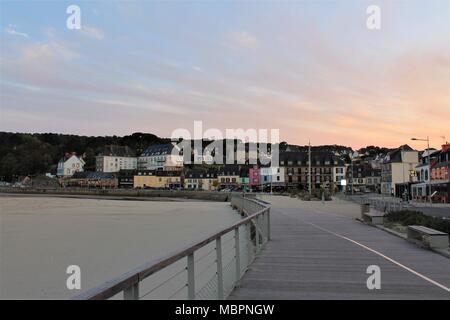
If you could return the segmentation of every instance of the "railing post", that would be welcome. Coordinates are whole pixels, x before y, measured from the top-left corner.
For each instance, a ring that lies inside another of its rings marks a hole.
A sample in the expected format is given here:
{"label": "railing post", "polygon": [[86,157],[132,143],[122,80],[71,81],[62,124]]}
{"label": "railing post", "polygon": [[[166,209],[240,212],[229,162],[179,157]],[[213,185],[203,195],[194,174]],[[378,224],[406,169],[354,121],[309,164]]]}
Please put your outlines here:
{"label": "railing post", "polygon": [[247,253],[248,255],[247,267],[250,263],[252,258],[253,245],[251,235],[251,221],[250,221],[246,223],[245,226],[247,230],[247,231],[248,251]]}
{"label": "railing post", "polygon": [[223,273],[222,258],[222,254],[221,237],[219,236],[216,240],[217,267],[218,285],[218,300],[223,300],[224,296],[223,283]]}
{"label": "railing post", "polygon": [[240,259],[240,241],[239,232],[239,228],[238,226],[235,230],[235,247],[236,265],[236,285],[239,283],[240,279],[241,272]]}
{"label": "railing post", "polygon": [[139,298],[139,282],[137,282],[123,291],[124,299],[125,300],[138,300]]}
{"label": "railing post", "polygon": [[267,240],[268,242],[271,238],[270,229],[270,209],[267,209]]}
{"label": "railing post", "polygon": [[265,214],[263,211],[259,217],[259,223],[261,230],[261,247],[264,243],[264,240],[266,235],[265,234]]}
{"label": "railing post", "polygon": [[258,221],[259,222],[258,216],[256,216],[255,221],[255,233],[256,249],[256,253],[258,253],[260,248],[260,238],[259,225]]}
{"label": "railing post", "polygon": [[187,282],[188,288],[188,300],[195,300],[195,266],[194,253],[192,253],[187,256],[187,270],[188,284]]}

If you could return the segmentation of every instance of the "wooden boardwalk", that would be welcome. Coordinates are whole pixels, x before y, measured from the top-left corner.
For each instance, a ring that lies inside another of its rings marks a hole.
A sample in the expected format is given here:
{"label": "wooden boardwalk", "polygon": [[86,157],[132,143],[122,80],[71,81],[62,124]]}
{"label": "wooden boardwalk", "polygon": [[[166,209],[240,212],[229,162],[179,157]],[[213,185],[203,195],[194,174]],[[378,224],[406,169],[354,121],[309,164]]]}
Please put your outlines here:
{"label": "wooden boardwalk", "polygon": [[[272,232],[272,239],[256,259],[242,279],[240,286],[233,291],[228,299],[415,299],[450,299],[450,259],[444,257],[431,251],[426,250],[379,229],[365,225],[348,216],[335,214],[311,208],[302,208],[301,201],[287,198],[273,197],[271,214]],[[368,276],[366,270],[369,265],[378,265],[381,270],[381,289],[368,290],[366,283]]]}

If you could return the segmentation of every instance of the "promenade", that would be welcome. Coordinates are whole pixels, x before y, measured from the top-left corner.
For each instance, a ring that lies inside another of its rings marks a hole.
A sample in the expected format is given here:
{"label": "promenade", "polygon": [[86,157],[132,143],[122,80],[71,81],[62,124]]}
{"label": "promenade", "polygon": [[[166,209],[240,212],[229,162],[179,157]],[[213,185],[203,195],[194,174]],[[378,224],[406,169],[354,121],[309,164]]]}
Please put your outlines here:
{"label": "promenade", "polygon": [[[271,217],[271,240],[256,259],[242,279],[239,287],[232,292],[228,299],[419,299],[450,299],[450,260],[431,251],[426,250],[379,229],[363,224],[354,219],[359,216],[359,207],[355,204],[340,200],[325,203],[317,202],[305,202],[292,198],[277,196],[267,196],[262,199],[272,202]],[[369,290],[365,284],[370,275],[365,272],[369,265],[378,265],[381,270],[381,289]]]}
{"label": "promenade", "polygon": [[352,199],[357,202],[366,202],[371,200],[383,202],[387,205],[389,203],[394,204],[392,203],[401,204],[406,207],[410,210],[414,210],[422,212],[426,215],[445,218],[450,219],[450,204],[444,203],[432,203],[412,201],[402,203],[401,199],[392,197],[384,197],[378,194],[371,193],[369,194],[347,195],[346,197],[350,200]]}

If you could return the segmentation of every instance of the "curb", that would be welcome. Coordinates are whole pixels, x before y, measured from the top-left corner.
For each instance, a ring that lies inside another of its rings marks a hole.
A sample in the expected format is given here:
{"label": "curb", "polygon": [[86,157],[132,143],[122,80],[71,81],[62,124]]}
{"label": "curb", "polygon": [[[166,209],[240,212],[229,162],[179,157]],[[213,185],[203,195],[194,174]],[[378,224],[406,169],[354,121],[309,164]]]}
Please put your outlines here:
{"label": "curb", "polygon": [[[371,226],[377,228],[386,232],[393,235],[403,239],[408,242],[416,244],[415,242],[407,240],[406,235],[403,234],[380,225],[376,225],[365,223],[362,219],[358,218],[354,219],[366,225]],[[437,249],[429,248],[418,245],[420,248],[427,249],[443,256],[448,259],[450,259],[450,251],[445,249]]]}

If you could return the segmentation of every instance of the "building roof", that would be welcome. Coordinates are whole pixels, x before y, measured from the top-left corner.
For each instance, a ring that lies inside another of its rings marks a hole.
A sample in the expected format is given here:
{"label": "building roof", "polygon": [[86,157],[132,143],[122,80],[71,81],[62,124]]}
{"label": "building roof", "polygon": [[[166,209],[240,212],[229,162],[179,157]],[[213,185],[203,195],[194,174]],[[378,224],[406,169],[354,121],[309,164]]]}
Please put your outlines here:
{"label": "building roof", "polygon": [[58,161],[61,162],[65,162],[70,159],[70,158],[74,156],[80,161],[84,164],[85,164],[84,160],[80,157],[79,158],[75,152],[70,152],[72,153],[65,153],[65,155]]}
{"label": "building roof", "polygon": [[128,177],[133,176],[137,174],[137,170],[135,169],[122,169],[117,173],[118,177]]}
{"label": "building roof", "polygon": [[439,150],[437,150],[433,148],[429,148],[431,149],[425,149],[424,151],[420,152],[420,156],[421,158],[425,157],[432,156],[435,154],[437,154],[441,151]]}
{"label": "building roof", "polygon": [[195,169],[189,169],[184,172],[184,177],[187,179],[198,179],[213,178],[217,178],[217,171],[212,169],[207,170]]}
{"label": "building roof", "polygon": [[241,172],[241,171],[244,167],[245,166],[235,165],[225,165],[218,170],[218,175],[225,176],[239,176]]}
{"label": "building roof", "polygon": [[[381,177],[381,169],[377,168],[373,168],[369,163],[362,163],[360,164],[354,164],[353,167],[353,171],[355,174],[355,178],[358,177],[362,177],[360,178],[367,177]],[[347,172],[350,177],[352,173],[352,170],[350,166]]]}
{"label": "building roof", "polygon": [[447,162],[437,162],[436,164],[432,165],[432,168],[434,168],[449,167],[450,165],[450,161],[445,161]]}
{"label": "building roof", "polygon": [[[331,152],[325,151],[312,151],[311,154],[311,166],[317,166],[318,161],[320,166],[336,166],[336,165],[340,166],[344,166],[344,161]],[[283,160],[284,162],[283,166],[287,166],[289,161],[291,161],[292,165],[299,166],[308,166],[308,152],[282,152],[279,157],[280,165]],[[328,160],[329,164],[325,164]]]}
{"label": "building roof", "polygon": [[181,171],[172,171],[154,170],[138,170],[136,174],[136,175],[141,176],[157,176],[161,177],[165,176],[174,177],[180,177],[181,175]]}
{"label": "building roof", "polygon": [[242,178],[248,178],[249,176],[249,168],[241,168],[239,176]]}
{"label": "building roof", "polygon": [[117,175],[113,173],[99,172],[83,171],[85,172],[75,172],[71,178],[74,179],[86,179],[90,180],[109,179],[114,179],[118,176]]}
{"label": "building roof", "polygon": [[142,156],[155,156],[162,155],[171,154],[172,151],[174,147],[171,143],[167,144],[158,144],[150,146],[146,149],[144,151],[141,155]]}
{"label": "building roof", "polygon": [[132,148],[128,146],[110,145],[106,145],[103,149],[101,153],[99,153],[99,156],[108,156],[127,157],[134,157],[136,156],[136,152]]}
{"label": "building roof", "polygon": [[393,163],[402,162],[402,151],[416,151],[413,149],[408,145],[402,145],[402,146],[387,153],[386,157],[383,159],[383,163]]}

